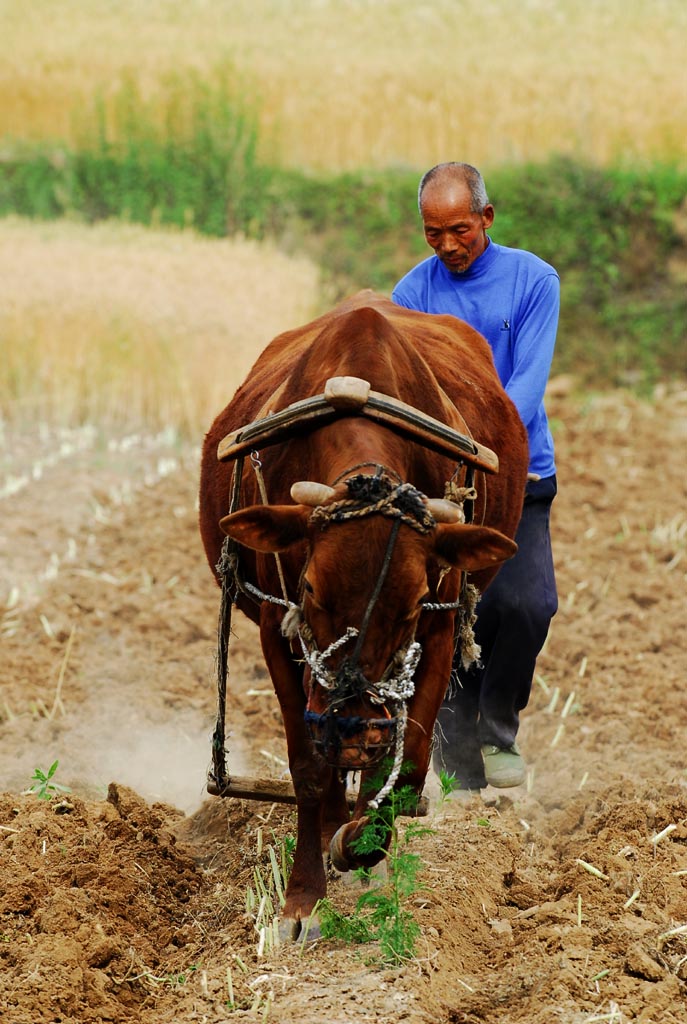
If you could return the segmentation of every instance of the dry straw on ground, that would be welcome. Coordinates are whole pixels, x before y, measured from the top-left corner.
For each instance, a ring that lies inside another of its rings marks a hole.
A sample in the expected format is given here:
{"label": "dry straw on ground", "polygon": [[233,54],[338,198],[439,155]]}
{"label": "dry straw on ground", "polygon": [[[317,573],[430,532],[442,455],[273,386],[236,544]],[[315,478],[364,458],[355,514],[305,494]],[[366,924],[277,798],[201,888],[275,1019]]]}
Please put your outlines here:
{"label": "dry straw on ground", "polygon": [[315,312],[319,294],[319,271],[310,261],[288,259],[269,246],[241,240],[206,240],[190,232],[163,231],[112,223],[90,227],[70,222],[38,223],[9,218],[0,222],[0,408],[7,419],[41,419],[58,424],[89,422],[126,428],[175,428],[196,437],[227,402],[261,350],[278,332],[309,320]]}
{"label": "dry straw on ground", "polygon": [[35,0],[29,5],[7,4],[0,8],[0,37],[4,42],[0,133],[23,138],[69,138],[98,91],[113,97],[126,74],[134,74],[147,95],[156,96],[166,75],[194,71],[207,79],[220,72],[242,82],[247,98],[259,106],[266,157],[292,166],[339,169],[400,163],[418,167],[449,157],[466,158],[485,166],[564,153],[606,163],[618,159],[683,160],[687,101],[684,43],[687,32],[687,7],[682,0],[605,0],[583,5],[569,0],[527,0],[517,6],[507,0],[476,3],[436,0],[413,5],[405,0],[213,0],[192,0],[180,6],[175,0],[121,0],[115,5],[89,0]]}

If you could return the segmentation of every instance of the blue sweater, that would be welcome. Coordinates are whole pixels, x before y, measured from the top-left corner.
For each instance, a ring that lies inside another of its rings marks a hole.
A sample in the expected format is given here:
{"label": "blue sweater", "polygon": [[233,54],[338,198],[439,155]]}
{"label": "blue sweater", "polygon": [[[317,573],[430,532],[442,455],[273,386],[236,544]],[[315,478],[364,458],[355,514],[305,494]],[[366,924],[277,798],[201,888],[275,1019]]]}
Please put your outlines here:
{"label": "blue sweater", "polygon": [[530,472],[545,478],[556,473],[553,441],[544,406],[544,394],[553,356],[559,311],[559,279],[555,269],[528,251],[504,247],[490,240],[485,250],[463,274],[452,274],[434,254],[416,266],[398,282],[392,294],[393,301],[408,308],[433,314],[451,314],[467,322],[486,338],[492,350],[496,369],[504,388],[516,406],[528,433],[530,453]]}

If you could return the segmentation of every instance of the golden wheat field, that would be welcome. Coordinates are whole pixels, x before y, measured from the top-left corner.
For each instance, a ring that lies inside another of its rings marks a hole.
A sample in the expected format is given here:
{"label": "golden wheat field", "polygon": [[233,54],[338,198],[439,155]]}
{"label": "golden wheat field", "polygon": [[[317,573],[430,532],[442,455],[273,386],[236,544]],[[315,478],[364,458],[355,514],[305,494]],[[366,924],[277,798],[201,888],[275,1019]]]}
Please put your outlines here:
{"label": "golden wheat field", "polygon": [[466,158],[486,168],[505,162],[542,159],[555,151],[604,163],[626,159],[684,161],[687,118],[687,7],[682,0],[599,0],[583,5],[570,0],[424,0],[212,0],[146,0],[63,0],[34,0],[28,5],[5,0],[0,6],[1,69],[0,137],[69,140],[86,129],[96,93],[112,100],[125,79],[133,77],[144,95],[163,110],[170,74],[183,78],[192,72],[211,83],[227,78],[259,112],[262,157],[287,165],[321,170],[400,165],[423,167],[444,158]]}
{"label": "golden wheat field", "polygon": [[285,257],[268,245],[242,240],[212,240],[187,232],[155,230],[121,223],[102,223],[92,227],[70,222],[37,223],[9,217],[0,221],[0,334],[3,356],[0,366],[0,406],[5,416],[18,421],[36,419],[67,426],[91,421],[124,429],[169,427],[196,438],[207,425],[208,411],[220,409],[263,347],[280,330],[311,318],[319,298],[319,271],[310,261]]}

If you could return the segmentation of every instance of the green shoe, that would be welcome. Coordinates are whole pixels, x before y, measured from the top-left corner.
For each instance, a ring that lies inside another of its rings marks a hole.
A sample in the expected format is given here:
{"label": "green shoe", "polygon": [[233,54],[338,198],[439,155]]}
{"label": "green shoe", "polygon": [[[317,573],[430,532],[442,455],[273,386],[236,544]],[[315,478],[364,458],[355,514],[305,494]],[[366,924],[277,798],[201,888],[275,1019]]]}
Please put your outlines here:
{"label": "green shoe", "polygon": [[484,764],[485,777],[488,783],[497,788],[508,788],[518,786],[524,783],[526,774],[525,763],[515,742],[511,747],[501,748],[495,745],[485,745],[481,748]]}

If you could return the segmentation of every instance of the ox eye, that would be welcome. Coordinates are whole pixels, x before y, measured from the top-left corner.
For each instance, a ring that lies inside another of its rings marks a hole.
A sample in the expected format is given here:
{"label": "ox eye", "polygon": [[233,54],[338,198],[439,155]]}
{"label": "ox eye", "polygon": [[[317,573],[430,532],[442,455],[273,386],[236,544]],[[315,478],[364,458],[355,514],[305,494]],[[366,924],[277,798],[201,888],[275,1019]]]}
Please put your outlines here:
{"label": "ox eye", "polygon": [[325,610],[315,593],[315,591],[311,583],[305,578],[303,585],[304,595],[308,596],[310,610],[322,612]]}

